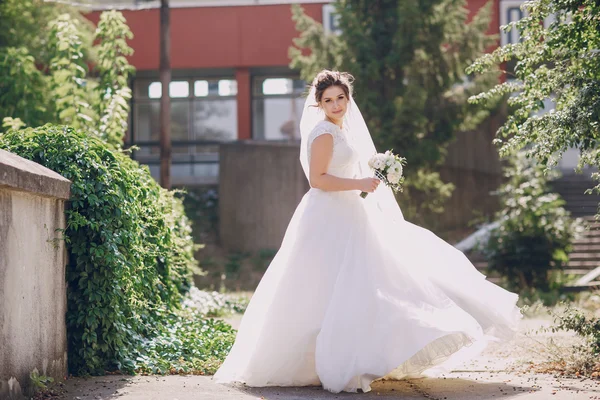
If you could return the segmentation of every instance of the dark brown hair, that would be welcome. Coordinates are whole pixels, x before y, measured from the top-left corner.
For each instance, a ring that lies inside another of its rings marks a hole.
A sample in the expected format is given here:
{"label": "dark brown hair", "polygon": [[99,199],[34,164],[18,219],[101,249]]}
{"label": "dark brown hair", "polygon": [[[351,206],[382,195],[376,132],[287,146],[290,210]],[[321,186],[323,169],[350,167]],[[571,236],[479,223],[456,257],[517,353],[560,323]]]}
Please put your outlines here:
{"label": "dark brown hair", "polygon": [[321,102],[324,91],[333,86],[339,86],[344,92],[349,100],[352,92],[352,83],[354,79],[352,75],[345,72],[333,71],[325,69],[318,73],[314,79],[312,85],[315,89],[315,98],[318,104]]}

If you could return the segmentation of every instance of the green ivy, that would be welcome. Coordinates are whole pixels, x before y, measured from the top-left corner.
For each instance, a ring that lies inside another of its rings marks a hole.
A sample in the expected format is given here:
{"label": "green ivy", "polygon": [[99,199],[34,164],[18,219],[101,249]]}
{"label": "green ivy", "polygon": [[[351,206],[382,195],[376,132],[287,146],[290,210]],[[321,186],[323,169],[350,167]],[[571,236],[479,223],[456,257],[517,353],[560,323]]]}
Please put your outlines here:
{"label": "green ivy", "polygon": [[[182,293],[188,290],[192,282],[192,273],[197,266],[193,256],[194,248],[190,225],[184,213],[182,203],[173,193],[163,189],[153,180],[147,167],[142,167],[126,155],[114,151],[99,139],[69,127],[46,125],[42,127],[8,132],[0,137],[0,148],[4,149],[46,166],[72,181],[70,200],[66,209],[66,226],[64,236],[69,254],[67,271],[68,293],[67,329],[69,348],[69,370],[76,374],[101,374],[108,370],[133,371],[144,367],[137,358],[144,353],[143,345],[164,332],[165,321],[175,324],[172,314],[181,306]],[[180,322],[185,327],[204,322],[192,321]],[[214,357],[221,357],[223,352],[216,352]]]}

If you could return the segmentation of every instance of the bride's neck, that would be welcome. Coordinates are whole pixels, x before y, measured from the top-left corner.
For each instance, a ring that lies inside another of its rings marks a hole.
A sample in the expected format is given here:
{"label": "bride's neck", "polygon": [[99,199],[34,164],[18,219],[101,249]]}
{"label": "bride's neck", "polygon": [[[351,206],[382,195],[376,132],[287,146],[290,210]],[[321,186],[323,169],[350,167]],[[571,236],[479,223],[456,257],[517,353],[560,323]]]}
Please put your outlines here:
{"label": "bride's neck", "polygon": [[343,120],[335,121],[326,116],[324,120],[332,123],[336,125],[340,128],[342,129],[343,127]]}

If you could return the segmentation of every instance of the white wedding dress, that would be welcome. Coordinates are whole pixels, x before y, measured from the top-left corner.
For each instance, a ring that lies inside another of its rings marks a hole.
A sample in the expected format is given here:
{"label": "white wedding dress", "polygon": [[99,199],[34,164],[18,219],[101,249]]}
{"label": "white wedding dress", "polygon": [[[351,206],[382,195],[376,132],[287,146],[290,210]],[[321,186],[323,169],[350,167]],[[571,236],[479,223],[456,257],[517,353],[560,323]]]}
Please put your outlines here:
{"label": "white wedding dress", "polygon": [[[328,192],[311,188],[302,199],[289,224],[281,247],[262,279],[243,317],[234,346],[214,379],[220,383],[243,382],[250,386],[290,386],[321,385],[332,392],[370,390],[370,383],[377,378],[402,378],[424,374],[434,375],[476,353],[490,339],[511,337],[521,316],[516,304],[517,296],[485,280],[462,253],[430,232],[404,220],[391,221],[373,193],[363,200],[358,191]],[[360,177],[358,152],[349,139],[350,133],[329,122],[320,121],[304,141],[309,159],[311,142],[321,134],[333,135],[334,147],[328,174],[346,178]],[[389,189],[381,185],[376,192]]]}

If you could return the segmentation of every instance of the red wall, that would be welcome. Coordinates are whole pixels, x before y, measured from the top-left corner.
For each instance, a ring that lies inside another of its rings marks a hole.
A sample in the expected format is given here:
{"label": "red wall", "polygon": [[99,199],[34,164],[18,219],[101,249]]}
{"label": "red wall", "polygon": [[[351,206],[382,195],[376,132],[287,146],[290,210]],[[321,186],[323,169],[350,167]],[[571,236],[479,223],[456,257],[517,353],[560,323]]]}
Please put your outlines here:
{"label": "red wall", "polygon": [[[171,65],[173,69],[217,68],[275,66],[285,66],[289,65],[288,50],[294,37],[299,36],[291,17],[291,5],[266,5],[258,6],[171,8]],[[159,70],[159,9],[150,10],[124,11],[123,13],[135,38],[129,42],[135,52],[129,61],[139,70]],[[305,13],[322,22],[322,4],[304,4]],[[94,12],[86,16],[97,25],[100,12]]]}
{"label": "red wall", "polygon": [[477,12],[481,7],[485,6],[488,2],[492,1],[492,12],[489,30],[488,31],[489,34],[498,34],[500,22],[499,17],[499,0],[468,0],[468,4],[467,7],[470,12],[470,16]]}
{"label": "red wall", "polygon": [[[171,63],[173,69],[219,68],[275,66],[285,66],[289,65],[288,50],[294,37],[299,36],[291,19],[290,5],[266,5],[264,6],[245,6],[178,8],[171,9]],[[129,43],[136,51],[129,61],[139,70],[159,70],[159,9],[123,11],[134,37]],[[499,30],[499,0],[493,0],[493,13],[489,32],[497,34]],[[317,20],[322,22],[322,4],[303,4],[306,13]],[[468,0],[468,7],[472,14],[491,0]],[[86,16],[97,25],[100,12],[94,12]]]}

